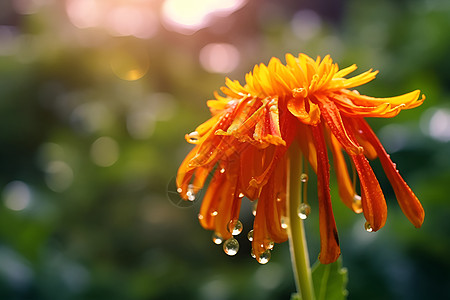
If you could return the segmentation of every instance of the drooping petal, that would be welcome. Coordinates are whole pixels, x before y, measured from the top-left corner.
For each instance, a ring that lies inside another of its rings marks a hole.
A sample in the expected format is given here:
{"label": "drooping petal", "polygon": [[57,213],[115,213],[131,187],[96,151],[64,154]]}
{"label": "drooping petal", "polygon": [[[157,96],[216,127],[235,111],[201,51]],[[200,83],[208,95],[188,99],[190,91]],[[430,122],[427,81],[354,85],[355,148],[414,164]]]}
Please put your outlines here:
{"label": "drooping petal", "polygon": [[344,204],[351,209],[356,213],[361,213],[362,210],[355,198],[357,195],[350,177],[343,153],[342,152],[342,148],[336,138],[331,134],[330,139],[331,150],[333,157],[333,162],[335,170],[337,180],[338,184],[338,189],[339,195]]}
{"label": "drooping petal", "polygon": [[387,215],[387,208],[384,196],[378,181],[368,161],[362,153],[358,155],[350,155],[356,168],[360,181],[363,213],[373,231],[376,231],[383,227],[386,221]]}
{"label": "drooping petal", "polygon": [[331,203],[331,198],[329,190],[329,165],[327,151],[325,141],[323,136],[322,129],[318,126],[313,126],[312,130],[317,153],[318,170],[317,170],[319,209],[319,217],[321,241],[321,249],[319,259],[321,263],[326,264],[336,261],[340,254],[339,240]]}
{"label": "drooping petal", "polygon": [[[201,204],[199,216],[199,220],[202,227],[208,230],[215,230],[215,219],[217,216],[221,198],[218,196],[222,194],[221,189],[225,182],[226,178],[225,174],[219,172],[215,172],[213,177],[206,192]],[[226,238],[229,236],[225,236],[222,238]]]}
{"label": "drooping petal", "polygon": [[268,230],[269,236],[274,242],[279,243],[286,241],[288,237],[286,229],[281,225],[281,220],[286,214],[286,191],[287,169],[287,156],[285,155],[278,164],[271,178],[266,186],[268,187],[268,191],[264,190],[262,191],[262,195],[268,195],[268,201],[265,201],[265,208],[267,212]]}
{"label": "drooping petal", "polygon": [[424,220],[424,210],[420,202],[411,189],[403,179],[399,173],[396,167],[383,147],[373,131],[364,119],[355,120],[364,134],[373,146],[378,155],[383,168],[392,186],[400,206],[403,212],[415,227],[421,227]]}

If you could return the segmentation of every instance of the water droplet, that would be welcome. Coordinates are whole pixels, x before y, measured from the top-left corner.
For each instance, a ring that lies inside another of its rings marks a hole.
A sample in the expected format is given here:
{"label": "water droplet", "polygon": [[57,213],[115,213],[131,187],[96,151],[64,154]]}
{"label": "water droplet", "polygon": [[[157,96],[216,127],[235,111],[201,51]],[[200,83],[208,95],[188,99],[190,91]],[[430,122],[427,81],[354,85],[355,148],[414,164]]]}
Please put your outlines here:
{"label": "water droplet", "polygon": [[195,199],[194,186],[191,184],[189,184],[186,194],[187,197],[189,201],[194,201]]}
{"label": "water droplet", "polygon": [[239,249],[239,242],[233,237],[224,242],[223,246],[224,252],[228,255],[232,256],[236,255]]}
{"label": "water droplet", "polygon": [[177,188],[177,192],[180,193],[182,192],[182,188]]}
{"label": "water droplet", "polygon": [[305,183],[307,182],[309,178],[307,174],[306,173],[302,173],[304,174],[301,174],[300,178],[301,182]]}
{"label": "water droplet", "polygon": [[251,254],[250,252],[252,258],[256,258],[256,256],[254,252],[253,247],[251,250]]}
{"label": "water droplet", "polygon": [[221,175],[222,174],[226,171],[225,170],[223,167],[220,171]]}
{"label": "water droplet", "polygon": [[361,213],[362,211],[362,205],[361,196],[356,194],[355,194],[353,199],[352,206],[353,210],[357,213]]}
{"label": "water droplet", "polygon": [[249,231],[247,236],[249,241],[252,242],[253,240],[253,229]]}
{"label": "water droplet", "polygon": [[215,232],[214,232],[212,236],[212,241],[216,244],[218,245],[222,243],[223,242],[223,238],[219,233]]}
{"label": "water droplet", "polygon": [[373,230],[372,226],[371,225],[368,221],[366,221],[364,227],[367,232],[372,232]]}
{"label": "water droplet", "polygon": [[213,211],[212,213],[211,211],[211,216],[217,216],[218,215],[218,211]]}
{"label": "water droplet", "polygon": [[245,197],[244,196],[244,194],[243,193],[239,193],[238,197],[241,198]]}
{"label": "water droplet", "polygon": [[258,261],[260,264],[264,264],[268,263],[271,257],[271,251],[269,250],[267,250],[260,254],[260,255],[258,259]]}
{"label": "water droplet", "polygon": [[254,200],[252,206],[252,212],[253,216],[256,216],[257,210],[257,206],[258,204],[257,200]]}
{"label": "water droplet", "polygon": [[269,238],[270,239],[266,239],[265,243],[266,245],[266,249],[272,250],[274,246],[274,242]]}
{"label": "water droplet", "polygon": [[200,220],[204,219],[204,216],[202,214],[198,214],[198,219]]}
{"label": "water droplet", "polygon": [[303,220],[307,218],[310,213],[311,209],[311,207],[306,203],[301,203],[298,208],[298,216]]}
{"label": "water droplet", "polygon": [[286,216],[282,216],[280,220],[281,228],[286,229],[288,228],[288,218]]}
{"label": "water droplet", "polygon": [[227,228],[230,233],[234,236],[238,235],[242,232],[243,228],[241,221],[237,220],[231,220],[228,224]]}
{"label": "water droplet", "polygon": [[278,109],[277,105],[272,105],[271,107],[270,105],[269,111],[274,112],[278,110]]}
{"label": "water droplet", "polygon": [[200,138],[199,132],[195,131],[188,134],[188,141],[191,143],[197,143],[199,138]]}

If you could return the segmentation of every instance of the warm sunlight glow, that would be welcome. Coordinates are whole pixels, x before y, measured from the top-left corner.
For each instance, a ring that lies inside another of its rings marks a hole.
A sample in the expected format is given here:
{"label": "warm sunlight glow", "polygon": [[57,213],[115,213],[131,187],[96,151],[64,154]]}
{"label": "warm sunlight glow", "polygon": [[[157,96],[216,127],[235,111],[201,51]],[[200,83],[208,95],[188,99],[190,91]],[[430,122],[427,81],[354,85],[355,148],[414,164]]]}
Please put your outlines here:
{"label": "warm sunlight glow", "polygon": [[167,28],[184,34],[191,34],[200,29],[209,26],[213,17],[218,16],[227,16],[243,6],[247,0],[197,0],[193,1],[177,0],[167,0],[163,3],[162,10],[162,16],[164,24]]}
{"label": "warm sunlight glow", "polygon": [[122,1],[74,0],[66,0],[66,12],[72,24],[78,28],[101,27],[105,28],[112,36],[133,36],[144,39],[152,37],[158,31],[158,20],[153,8],[146,2],[139,3],[135,1],[126,3]]}

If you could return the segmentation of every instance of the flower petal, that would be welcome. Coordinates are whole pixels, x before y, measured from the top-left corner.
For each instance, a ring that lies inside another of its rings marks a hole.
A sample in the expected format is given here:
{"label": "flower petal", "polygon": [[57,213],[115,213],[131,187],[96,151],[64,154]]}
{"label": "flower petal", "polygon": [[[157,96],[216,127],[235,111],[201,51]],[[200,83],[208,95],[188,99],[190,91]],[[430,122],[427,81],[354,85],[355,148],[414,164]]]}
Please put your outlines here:
{"label": "flower petal", "polygon": [[331,131],[340,143],[347,153],[355,155],[363,152],[363,148],[359,145],[352,139],[348,135],[342,120],[340,114],[339,110],[333,102],[326,98],[322,96],[318,97],[320,110],[324,120],[325,120]]}
{"label": "flower petal", "polygon": [[403,179],[396,168],[396,166],[392,161],[377,137],[365,120],[361,119],[356,121],[368,140],[374,147],[377,153],[383,168],[392,186],[397,198],[397,200],[403,212],[415,227],[421,227],[424,220],[424,210],[420,202],[411,189]]}
{"label": "flower petal", "polygon": [[338,184],[338,189],[339,195],[342,201],[345,205],[351,209],[356,213],[362,213],[362,208],[355,204],[355,200],[356,192],[353,185],[352,181],[349,175],[347,165],[344,157],[342,152],[342,148],[336,138],[332,135],[330,135],[330,140],[331,150],[333,157],[333,161],[337,180]]}
{"label": "flower petal", "polygon": [[339,241],[334,217],[331,202],[331,197],[329,191],[329,165],[327,151],[325,141],[323,136],[322,129],[318,126],[312,126],[312,130],[317,153],[318,171],[317,169],[318,187],[319,211],[319,217],[321,241],[321,249],[319,259],[321,263],[326,264],[336,261],[340,254]]}
{"label": "flower petal", "polygon": [[384,196],[378,181],[368,161],[363,154],[358,155],[350,155],[353,161],[360,180],[363,212],[366,219],[369,223],[373,231],[376,231],[383,227],[386,221],[387,215],[387,208]]}

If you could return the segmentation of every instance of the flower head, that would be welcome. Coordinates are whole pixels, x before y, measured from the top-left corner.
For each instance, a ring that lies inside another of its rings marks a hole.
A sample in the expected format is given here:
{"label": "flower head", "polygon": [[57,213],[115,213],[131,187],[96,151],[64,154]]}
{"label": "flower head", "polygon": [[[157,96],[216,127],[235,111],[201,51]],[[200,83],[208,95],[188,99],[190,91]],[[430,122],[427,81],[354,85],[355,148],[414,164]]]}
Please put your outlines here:
{"label": "flower head", "polygon": [[[246,83],[243,87],[239,82],[226,79],[226,85],[220,89],[225,96],[215,93],[215,99],[206,102],[213,116],[185,138],[195,146],[180,166],[177,177],[178,191],[184,199],[193,200],[194,196],[204,185],[209,174],[213,174],[200,209],[199,218],[201,225],[206,229],[213,230],[218,240],[226,239],[229,244],[236,245],[233,234],[241,231],[235,229],[240,226],[239,217],[241,202],[244,196],[253,201],[258,200],[251,239],[253,255],[263,263],[274,243],[280,243],[287,240],[285,217],[286,213],[286,193],[288,148],[295,143],[300,149],[299,154],[317,175],[319,217],[321,244],[319,259],[323,264],[335,261],[340,254],[338,237],[329,189],[330,168],[328,156],[328,148],[332,153],[334,169],[337,176],[339,193],[342,202],[356,213],[363,213],[366,220],[366,230],[376,231],[385,225],[387,214],[385,198],[368,160],[378,157],[395,193],[401,209],[414,226],[420,227],[424,218],[424,211],[417,198],[402,178],[378,139],[364,118],[369,117],[391,118],[402,110],[419,106],[425,100],[418,90],[400,96],[388,98],[377,98],[361,95],[353,88],[364,84],[374,79],[377,73],[371,70],[350,78],[344,78],[356,69],[356,64],[340,70],[329,56],[314,60],[303,53],[296,57],[287,53],[285,65],[276,58],[272,58],[267,66],[263,64],[257,65],[245,78]],[[355,179],[350,177],[344,154],[348,155],[360,183],[360,196],[355,189]],[[303,206],[306,217],[309,207],[304,198]]]}

